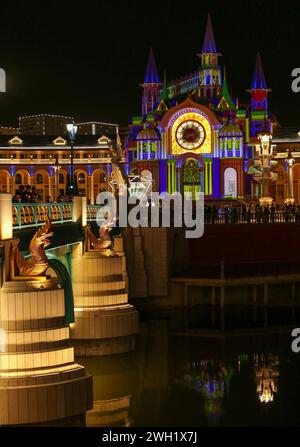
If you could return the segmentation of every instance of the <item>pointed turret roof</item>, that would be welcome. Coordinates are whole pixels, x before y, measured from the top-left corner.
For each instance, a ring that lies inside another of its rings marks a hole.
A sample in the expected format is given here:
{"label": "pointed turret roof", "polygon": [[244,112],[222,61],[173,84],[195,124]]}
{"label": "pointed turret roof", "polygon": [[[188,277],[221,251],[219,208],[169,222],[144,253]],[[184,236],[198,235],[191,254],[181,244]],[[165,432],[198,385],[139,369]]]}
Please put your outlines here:
{"label": "pointed turret roof", "polygon": [[146,84],[155,83],[159,84],[160,82],[159,78],[155,59],[154,54],[152,47],[151,46],[149,53],[148,61],[145,75],[144,82]]}
{"label": "pointed turret roof", "polygon": [[261,89],[268,90],[267,85],[261,59],[260,53],[257,53],[256,66],[254,72],[251,88],[253,90],[257,89]]}
{"label": "pointed turret roof", "polygon": [[206,27],[204,43],[203,48],[203,53],[217,53],[217,51],[214,34],[212,24],[211,17],[209,13],[208,15],[207,23]]}
{"label": "pointed turret roof", "polygon": [[168,100],[168,92],[166,76],[166,70],[164,70],[164,78],[163,87],[161,93],[161,99],[165,101]]}
{"label": "pointed turret roof", "polygon": [[227,81],[226,76],[225,66],[224,68],[224,77],[222,89],[221,99],[218,104],[217,109],[224,110],[236,110],[236,106],[233,101],[230,94],[229,93]]}

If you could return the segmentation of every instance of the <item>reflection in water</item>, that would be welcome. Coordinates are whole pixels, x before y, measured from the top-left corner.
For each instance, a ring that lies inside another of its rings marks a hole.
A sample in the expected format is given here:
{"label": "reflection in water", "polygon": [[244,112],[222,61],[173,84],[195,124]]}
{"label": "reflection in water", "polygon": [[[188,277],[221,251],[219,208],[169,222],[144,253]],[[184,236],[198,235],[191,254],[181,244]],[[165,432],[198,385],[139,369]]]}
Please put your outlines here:
{"label": "reflection in water", "polygon": [[270,353],[267,355],[262,354],[256,356],[255,363],[256,374],[257,382],[257,392],[261,403],[268,404],[274,401],[274,397],[278,390],[279,366],[279,361],[278,357]]}
{"label": "reflection in water", "polygon": [[94,377],[94,409],[87,414],[87,426],[163,426],[178,427],[229,426],[300,425],[297,408],[300,400],[300,359],[291,352],[289,320],[285,334],[282,326],[280,334],[265,328],[265,332],[247,331],[247,335],[233,338],[203,336],[190,336],[182,332],[186,327],[182,312],[171,313],[143,314],[136,352],[127,355],[99,358],[78,359]]}
{"label": "reflection in water", "polygon": [[217,425],[220,421],[224,396],[228,391],[233,371],[231,367],[227,367],[220,362],[203,360],[203,361],[190,363],[185,366],[184,371],[184,375],[182,379],[174,382],[201,394],[204,403],[204,407],[207,418],[210,425]]}

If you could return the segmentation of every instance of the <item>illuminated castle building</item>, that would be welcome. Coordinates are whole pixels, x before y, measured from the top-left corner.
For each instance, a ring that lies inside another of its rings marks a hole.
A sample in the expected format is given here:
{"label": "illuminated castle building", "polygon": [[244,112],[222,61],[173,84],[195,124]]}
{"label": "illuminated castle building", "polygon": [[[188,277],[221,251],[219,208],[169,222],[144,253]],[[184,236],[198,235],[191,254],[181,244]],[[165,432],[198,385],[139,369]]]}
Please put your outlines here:
{"label": "illuminated castle building", "polygon": [[151,48],[143,84],[142,105],[142,115],[134,117],[130,126],[130,131],[126,146],[127,154],[128,171],[151,179],[155,192],[188,192],[194,195],[198,192],[204,192],[207,200],[259,198],[261,194],[261,169],[256,161],[258,157],[256,151],[259,144],[258,134],[263,131],[274,133],[277,123],[270,113],[268,100],[270,91],[267,84],[260,55],[258,54],[252,82],[249,91],[249,104],[245,106],[239,105],[239,100],[230,95],[225,71],[220,64],[220,54],[216,45],[210,15],[208,17],[202,54],[198,55],[201,67],[194,73],[185,76],[174,82],[160,81],[153,51]]}

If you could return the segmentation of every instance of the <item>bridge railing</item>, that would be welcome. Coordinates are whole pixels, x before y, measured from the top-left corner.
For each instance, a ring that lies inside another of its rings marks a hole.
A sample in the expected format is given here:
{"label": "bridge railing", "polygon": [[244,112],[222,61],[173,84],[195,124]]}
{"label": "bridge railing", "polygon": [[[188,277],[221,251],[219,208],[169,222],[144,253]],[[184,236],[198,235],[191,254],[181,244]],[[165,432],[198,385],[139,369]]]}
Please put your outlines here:
{"label": "bridge railing", "polygon": [[300,223],[300,213],[295,213],[277,212],[273,214],[266,214],[257,212],[259,213],[248,213],[244,215],[240,214],[239,215],[229,214],[230,215],[222,214],[212,214],[214,213],[205,214],[205,224],[212,225],[227,225],[232,224],[236,225],[249,224],[265,224],[294,223]]}
{"label": "bridge railing", "polygon": [[46,221],[49,216],[53,223],[62,223],[72,222],[73,218],[73,203],[28,203],[30,204],[22,203],[13,203],[12,209],[13,215],[13,228],[17,229],[36,226],[41,225]]}
{"label": "bridge railing", "polygon": [[100,205],[92,205],[88,204],[87,207],[87,220],[88,222],[96,220],[98,211],[103,207]]}

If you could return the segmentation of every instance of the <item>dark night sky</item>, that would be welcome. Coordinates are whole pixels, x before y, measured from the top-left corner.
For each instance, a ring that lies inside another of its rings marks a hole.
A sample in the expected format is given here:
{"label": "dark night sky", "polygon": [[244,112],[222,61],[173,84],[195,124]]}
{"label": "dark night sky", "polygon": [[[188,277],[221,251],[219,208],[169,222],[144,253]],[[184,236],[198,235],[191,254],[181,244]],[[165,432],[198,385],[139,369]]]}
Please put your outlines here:
{"label": "dark night sky", "polygon": [[250,86],[257,50],[261,51],[267,82],[273,90],[271,102],[272,109],[283,125],[300,125],[300,96],[291,92],[291,71],[300,65],[300,8],[299,1],[271,1],[245,0],[237,1],[165,0],[148,2],[128,1],[86,0],[80,3],[68,0],[36,2],[26,1],[1,3],[0,28],[0,64],[8,74],[7,93],[0,96],[1,112],[0,124],[16,126],[18,115],[41,113],[70,114],[81,120],[89,119],[118,122],[126,124],[131,116],[140,114],[140,102],[141,92],[138,85],[143,79],[149,46],[153,46],[161,77],[165,66],[169,79],[197,70],[198,62],[196,55],[202,48],[207,12],[211,12],[218,50],[224,54],[230,88],[243,102],[248,97],[244,91]]}

